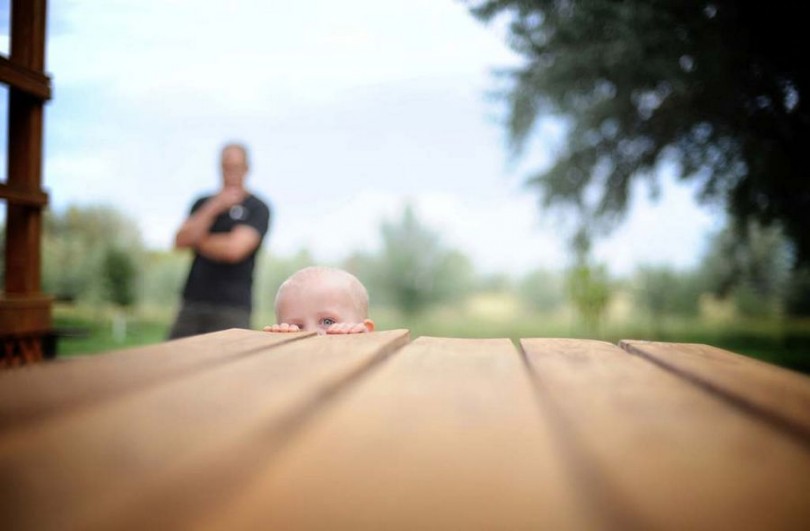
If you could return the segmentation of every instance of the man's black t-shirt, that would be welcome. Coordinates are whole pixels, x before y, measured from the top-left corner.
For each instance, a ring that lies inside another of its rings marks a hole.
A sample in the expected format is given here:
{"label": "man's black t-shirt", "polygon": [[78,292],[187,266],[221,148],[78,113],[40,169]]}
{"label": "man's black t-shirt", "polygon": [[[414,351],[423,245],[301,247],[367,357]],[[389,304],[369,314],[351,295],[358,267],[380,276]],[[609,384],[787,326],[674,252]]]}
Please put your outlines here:
{"label": "man's black t-shirt", "polygon": [[[261,244],[243,261],[236,263],[228,263],[213,261],[195,252],[194,258],[183,293],[184,300],[248,309],[252,309],[252,296],[253,274],[257,254]],[[217,217],[210,229],[210,233],[227,233],[239,224],[245,224],[257,230],[263,239],[269,228],[271,216],[270,207],[256,196],[248,195],[242,202]],[[195,212],[211,196],[206,196],[195,201],[190,213]]]}

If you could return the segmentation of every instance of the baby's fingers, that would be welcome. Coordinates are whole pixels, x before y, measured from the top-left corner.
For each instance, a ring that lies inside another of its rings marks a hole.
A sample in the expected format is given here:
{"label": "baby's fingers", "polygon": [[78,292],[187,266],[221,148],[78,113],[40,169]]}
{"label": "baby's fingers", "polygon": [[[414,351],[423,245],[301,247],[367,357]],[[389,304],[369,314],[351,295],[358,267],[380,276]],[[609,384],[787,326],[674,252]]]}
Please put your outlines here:
{"label": "baby's fingers", "polygon": [[280,324],[276,324],[264,327],[263,330],[267,332],[285,333],[290,332],[297,332],[300,330],[298,326],[294,324],[282,323]]}
{"label": "baby's fingers", "polygon": [[326,331],[327,334],[345,334],[364,333],[368,331],[364,323],[337,323],[330,326]]}

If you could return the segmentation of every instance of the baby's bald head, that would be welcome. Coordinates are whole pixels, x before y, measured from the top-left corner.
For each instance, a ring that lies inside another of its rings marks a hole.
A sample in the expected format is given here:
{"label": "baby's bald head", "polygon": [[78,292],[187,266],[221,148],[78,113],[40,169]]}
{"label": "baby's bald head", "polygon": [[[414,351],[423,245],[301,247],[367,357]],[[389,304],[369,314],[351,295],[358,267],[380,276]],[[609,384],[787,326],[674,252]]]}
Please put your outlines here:
{"label": "baby's bald head", "polygon": [[341,269],[321,266],[312,266],[300,270],[293,274],[279,287],[275,301],[275,311],[278,322],[289,322],[290,319],[300,317],[296,315],[289,315],[292,306],[299,306],[303,299],[324,300],[317,305],[325,310],[328,306],[343,307],[353,315],[344,317],[348,319],[362,321],[368,317],[369,296],[366,289],[360,281],[353,275]]}

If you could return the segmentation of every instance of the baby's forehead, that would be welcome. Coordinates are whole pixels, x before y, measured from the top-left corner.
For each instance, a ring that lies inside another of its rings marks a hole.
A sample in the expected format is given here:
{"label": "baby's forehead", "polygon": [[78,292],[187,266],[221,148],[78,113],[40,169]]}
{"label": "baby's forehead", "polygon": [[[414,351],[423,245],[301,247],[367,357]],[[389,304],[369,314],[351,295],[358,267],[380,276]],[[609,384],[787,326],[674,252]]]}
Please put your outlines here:
{"label": "baby's forehead", "polygon": [[342,305],[349,305],[360,314],[365,317],[367,313],[368,298],[364,287],[353,275],[337,269],[313,267],[300,270],[283,283],[277,294],[275,303],[277,312],[283,305],[288,311],[290,304],[318,305],[324,304],[333,308],[335,304]]}
{"label": "baby's forehead", "polygon": [[298,291],[305,291],[309,290],[316,291],[350,291],[350,283],[344,278],[334,273],[326,272],[317,272],[297,280],[289,286]]}
{"label": "baby's forehead", "polygon": [[305,281],[291,283],[285,286],[281,291],[279,295],[279,300],[291,300],[303,298],[321,299],[322,298],[344,298],[353,301],[356,295],[352,289],[351,284],[340,278],[335,276],[325,276],[314,277]]}

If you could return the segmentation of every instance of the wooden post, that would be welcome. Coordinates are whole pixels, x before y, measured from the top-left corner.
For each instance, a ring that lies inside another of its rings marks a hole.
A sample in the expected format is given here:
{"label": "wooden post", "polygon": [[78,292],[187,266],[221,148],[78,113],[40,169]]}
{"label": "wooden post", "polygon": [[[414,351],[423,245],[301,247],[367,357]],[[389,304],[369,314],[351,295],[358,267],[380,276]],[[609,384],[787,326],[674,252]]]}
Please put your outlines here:
{"label": "wooden post", "polygon": [[46,89],[48,80],[44,75],[46,24],[46,0],[11,0],[10,60],[3,65],[14,77],[9,87],[8,136],[7,157],[8,181],[0,190],[8,201],[7,210],[5,264],[5,292],[0,299],[0,334],[19,337],[19,351],[27,361],[42,357],[41,336],[51,330],[50,298],[41,293],[41,251],[42,211],[47,202],[47,196],[41,191],[42,175],[43,107],[45,98],[21,87],[16,78],[21,76],[26,81],[33,79],[41,85],[44,78]]}

